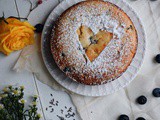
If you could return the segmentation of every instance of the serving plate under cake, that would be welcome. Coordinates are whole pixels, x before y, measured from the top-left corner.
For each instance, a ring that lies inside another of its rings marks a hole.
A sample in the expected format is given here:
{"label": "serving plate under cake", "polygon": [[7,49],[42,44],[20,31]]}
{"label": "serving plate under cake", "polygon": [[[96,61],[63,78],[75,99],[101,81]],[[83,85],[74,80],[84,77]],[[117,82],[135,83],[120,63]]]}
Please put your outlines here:
{"label": "serving plate under cake", "polygon": [[108,81],[106,84],[98,85],[85,85],[74,81],[65,75],[65,73],[61,71],[57,65],[56,64],[52,56],[50,48],[50,36],[53,25],[59,16],[67,9],[73,5],[79,2],[84,1],[82,0],[65,0],[59,4],[51,13],[48,18],[45,24],[42,36],[42,54],[44,62],[48,70],[54,79],[60,84],[67,89],[75,93],[87,96],[102,96],[107,95],[119,90],[119,89],[124,87],[130,83],[135,77],[142,63],[144,56],[146,43],[145,42],[145,36],[143,28],[141,22],[138,17],[137,15],[128,4],[121,0],[120,1],[114,0],[107,0],[110,2],[118,6],[119,7],[129,16],[133,23],[137,31],[138,37],[138,44],[137,51],[130,65],[127,69],[121,76],[116,79],[112,81]]}

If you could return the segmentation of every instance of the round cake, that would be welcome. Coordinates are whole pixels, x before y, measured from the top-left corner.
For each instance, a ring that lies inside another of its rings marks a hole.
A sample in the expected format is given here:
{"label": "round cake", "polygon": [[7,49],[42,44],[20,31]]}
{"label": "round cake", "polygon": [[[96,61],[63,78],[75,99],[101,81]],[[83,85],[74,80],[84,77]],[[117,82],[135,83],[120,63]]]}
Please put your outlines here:
{"label": "round cake", "polygon": [[77,4],[71,7],[64,12],[60,16],[57,20],[54,26],[51,41],[51,50],[54,59],[60,69],[69,77],[73,80],[83,84],[90,85],[103,84],[109,81],[114,80],[122,74],[127,68],[130,64],[136,52],[137,48],[137,33],[135,28],[131,20],[124,11],[115,5],[109,2],[100,1],[96,0],[90,1],[84,1]]}

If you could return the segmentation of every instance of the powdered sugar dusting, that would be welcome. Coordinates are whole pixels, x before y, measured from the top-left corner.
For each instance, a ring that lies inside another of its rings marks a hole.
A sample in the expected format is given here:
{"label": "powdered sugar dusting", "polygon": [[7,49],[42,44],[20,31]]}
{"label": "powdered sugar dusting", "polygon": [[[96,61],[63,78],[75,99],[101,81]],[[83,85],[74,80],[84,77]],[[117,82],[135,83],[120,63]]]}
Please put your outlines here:
{"label": "powdered sugar dusting", "polygon": [[[71,71],[65,73],[69,75],[69,76],[76,80],[77,76],[81,81],[79,82],[86,83],[82,80],[88,80],[93,81],[89,84],[95,84],[100,81],[105,82],[106,80],[110,80],[120,76],[126,67],[126,63],[127,64],[131,63],[131,59],[125,59],[134,53],[131,52],[134,47],[132,47],[133,41],[132,39],[126,31],[128,24],[122,21],[118,15],[114,17],[112,11],[115,6],[111,5],[109,6],[105,4],[96,4],[93,2],[91,2],[86,5],[80,4],[76,7],[62,15],[63,17],[59,20],[57,25],[55,29],[58,34],[57,36],[53,35],[52,46],[52,50],[54,58],[58,65],[63,71],[67,67],[71,69]],[[83,25],[88,27],[96,34],[101,30],[105,30],[113,33],[113,38],[106,47],[94,61],[90,62],[85,53],[79,40],[79,38],[76,32],[78,28]],[[66,55],[62,57],[62,53]]]}

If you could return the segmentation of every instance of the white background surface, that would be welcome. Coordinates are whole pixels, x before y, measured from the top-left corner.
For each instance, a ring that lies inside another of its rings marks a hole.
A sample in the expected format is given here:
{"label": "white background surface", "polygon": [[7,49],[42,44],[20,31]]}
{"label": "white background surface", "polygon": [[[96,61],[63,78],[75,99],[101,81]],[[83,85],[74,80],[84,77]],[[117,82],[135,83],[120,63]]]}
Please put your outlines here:
{"label": "white background surface", "polygon": [[[63,115],[61,113],[61,109],[63,109],[65,111],[65,106],[67,106],[67,108],[72,107],[74,112],[75,112],[75,108],[72,103],[69,96],[66,93],[57,91],[54,90],[38,81],[34,76],[35,75],[26,71],[20,72],[22,73],[17,73],[14,71],[12,69],[16,62],[21,51],[17,51],[8,56],[6,56],[1,53],[0,54],[0,89],[8,85],[16,85],[14,86],[20,85],[24,85],[25,87],[25,98],[26,98],[29,105],[30,101],[30,96],[35,95],[33,94],[38,94],[40,99],[39,99],[38,103],[39,111],[43,116],[43,118],[41,119],[48,120],[60,120],[57,116],[57,115],[61,116],[65,116],[65,112]],[[5,17],[12,16],[18,16],[14,0],[0,0],[0,16],[2,16],[2,12],[4,11],[5,15]],[[29,10],[30,5],[28,1],[27,3],[27,0],[17,0],[17,2],[21,17],[25,17]],[[55,101],[59,101],[59,102],[58,106],[54,106],[50,107],[48,106],[52,106],[48,103],[54,98]],[[74,120],[79,120],[77,113],[76,116],[74,118],[72,117],[69,119],[65,119],[67,120],[71,120],[76,119]],[[55,5],[56,5],[60,2],[57,0],[53,0],[55,1]],[[49,112],[53,109],[51,108],[54,108],[54,112]],[[34,4],[36,0],[32,0],[33,2]],[[53,96],[50,95],[52,94]],[[47,110],[45,109],[48,108]]]}
{"label": "white background surface", "polygon": [[[60,120],[55,116],[60,113],[60,109],[64,108],[64,106],[73,106],[68,95],[62,92],[55,91],[52,89],[36,80],[33,74],[26,72],[17,73],[13,71],[12,70],[13,67],[17,60],[20,53],[20,51],[12,53],[10,56],[7,57],[0,53],[0,89],[7,85],[11,84],[14,85],[24,85],[26,89],[25,90],[26,97],[29,102],[29,96],[34,95],[32,94],[38,93],[40,97],[39,106],[40,110],[43,115],[43,119],[50,120]],[[134,9],[137,12],[144,23],[143,23],[146,29],[146,33],[148,40],[148,47],[145,62],[142,67],[144,72],[140,72],[144,75],[146,75],[155,68],[156,68],[160,67],[151,60],[155,55],[159,53],[159,41],[160,35],[159,33],[160,29],[159,22],[160,24],[159,14],[160,16],[159,7],[159,0],[157,0],[157,4],[154,3],[156,2],[152,2],[149,0],[135,0],[137,1],[131,0],[126,0]],[[0,0],[0,16],[2,16],[2,11],[4,11],[6,16],[17,15],[16,9],[15,7],[14,0]],[[159,105],[154,105],[157,106],[153,111],[148,111],[147,106],[143,108],[145,112],[141,113],[139,110],[136,114],[136,118],[140,114],[141,114],[148,113],[153,119],[151,120],[158,120],[160,119],[156,119],[159,115],[158,110],[159,112]],[[24,0],[17,0],[19,5],[20,13],[21,17],[24,17],[25,15],[28,11],[29,3]],[[49,106],[49,102],[52,98],[49,93],[52,93],[54,98],[60,102],[59,106],[55,107],[55,111],[52,113],[49,112],[50,108],[47,112],[45,108]],[[142,93],[138,92],[135,95],[131,96],[131,100],[135,100],[135,97]],[[153,83],[153,78],[146,77]],[[155,99],[151,99],[154,103],[154,101],[159,102],[159,100]],[[85,111],[85,107],[81,105],[81,108],[83,108],[82,112]],[[96,107],[91,109],[96,111],[100,113],[100,111],[97,111]],[[58,4],[59,0],[52,0],[54,1]],[[100,100],[97,101],[103,103],[107,100],[103,101],[99,101]],[[117,115],[114,110],[115,115],[111,115],[117,117]],[[77,115],[76,119],[74,120],[79,120]],[[155,86],[152,88],[150,88],[150,92],[151,91]],[[113,99],[112,101],[116,101],[117,104],[117,100]],[[141,14],[145,13],[149,13],[145,15]],[[113,112],[110,109],[109,110],[109,112]],[[149,87],[152,84],[148,84]],[[145,93],[149,95],[149,92]],[[134,108],[137,109],[137,106]],[[134,101],[132,104],[134,105]],[[116,93],[119,95],[121,94]],[[94,107],[95,105],[91,106]],[[137,85],[136,88],[138,88]],[[146,90],[149,91],[149,89]],[[122,111],[119,112],[122,113]],[[100,116],[100,114],[97,115]]]}

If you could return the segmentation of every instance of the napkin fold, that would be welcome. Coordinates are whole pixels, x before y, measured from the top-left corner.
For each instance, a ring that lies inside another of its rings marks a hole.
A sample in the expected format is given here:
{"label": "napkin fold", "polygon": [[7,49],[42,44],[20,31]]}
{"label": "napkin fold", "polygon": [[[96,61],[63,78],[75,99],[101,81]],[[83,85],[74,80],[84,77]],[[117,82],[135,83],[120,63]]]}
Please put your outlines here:
{"label": "napkin fold", "polygon": [[[83,120],[116,120],[120,114],[127,114],[131,120],[134,120],[139,117],[143,117],[147,120],[160,120],[160,115],[159,113],[160,109],[160,102],[159,98],[155,98],[152,94],[152,90],[157,87],[160,87],[160,65],[154,62],[153,58],[160,52],[160,31],[160,25],[157,23],[160,23],[160,1],[153,2],[144,0],[138,1],[131,1],[125,0],[133,8],[140,18],[143,24],[145,30],[146,36],[147,46],[146,53],[143,64],[137,76],[126,88],[122,89],[115,93],[107,96],[99,97],[88,97],[75,94],[69,92],[56,83],[48,72],[44,64],[41,56],[40,45],[40,35],[36,35],[36,44],[28,47],[24,48],[18,60],[13,69],[19,72],[25,70],[32,72],[36,77],[39,80],[57,90],[62,90],[68,92],[71,97],[73,102],[76,107],[78,112]],[[40,22],[44,22],[48,14],[56,5],[54,0],[49,0],[44,4],[40,5],[35,11],[33,11],[29,17],[29,22],[34,25]],[[138,105],[135,100],[141,95],[145,95],[149,101],[144,105]],[[46,15],[39,15],[40,11],[45,10]],[[39,14],[38,18],[35,18],[35,14]]]}

